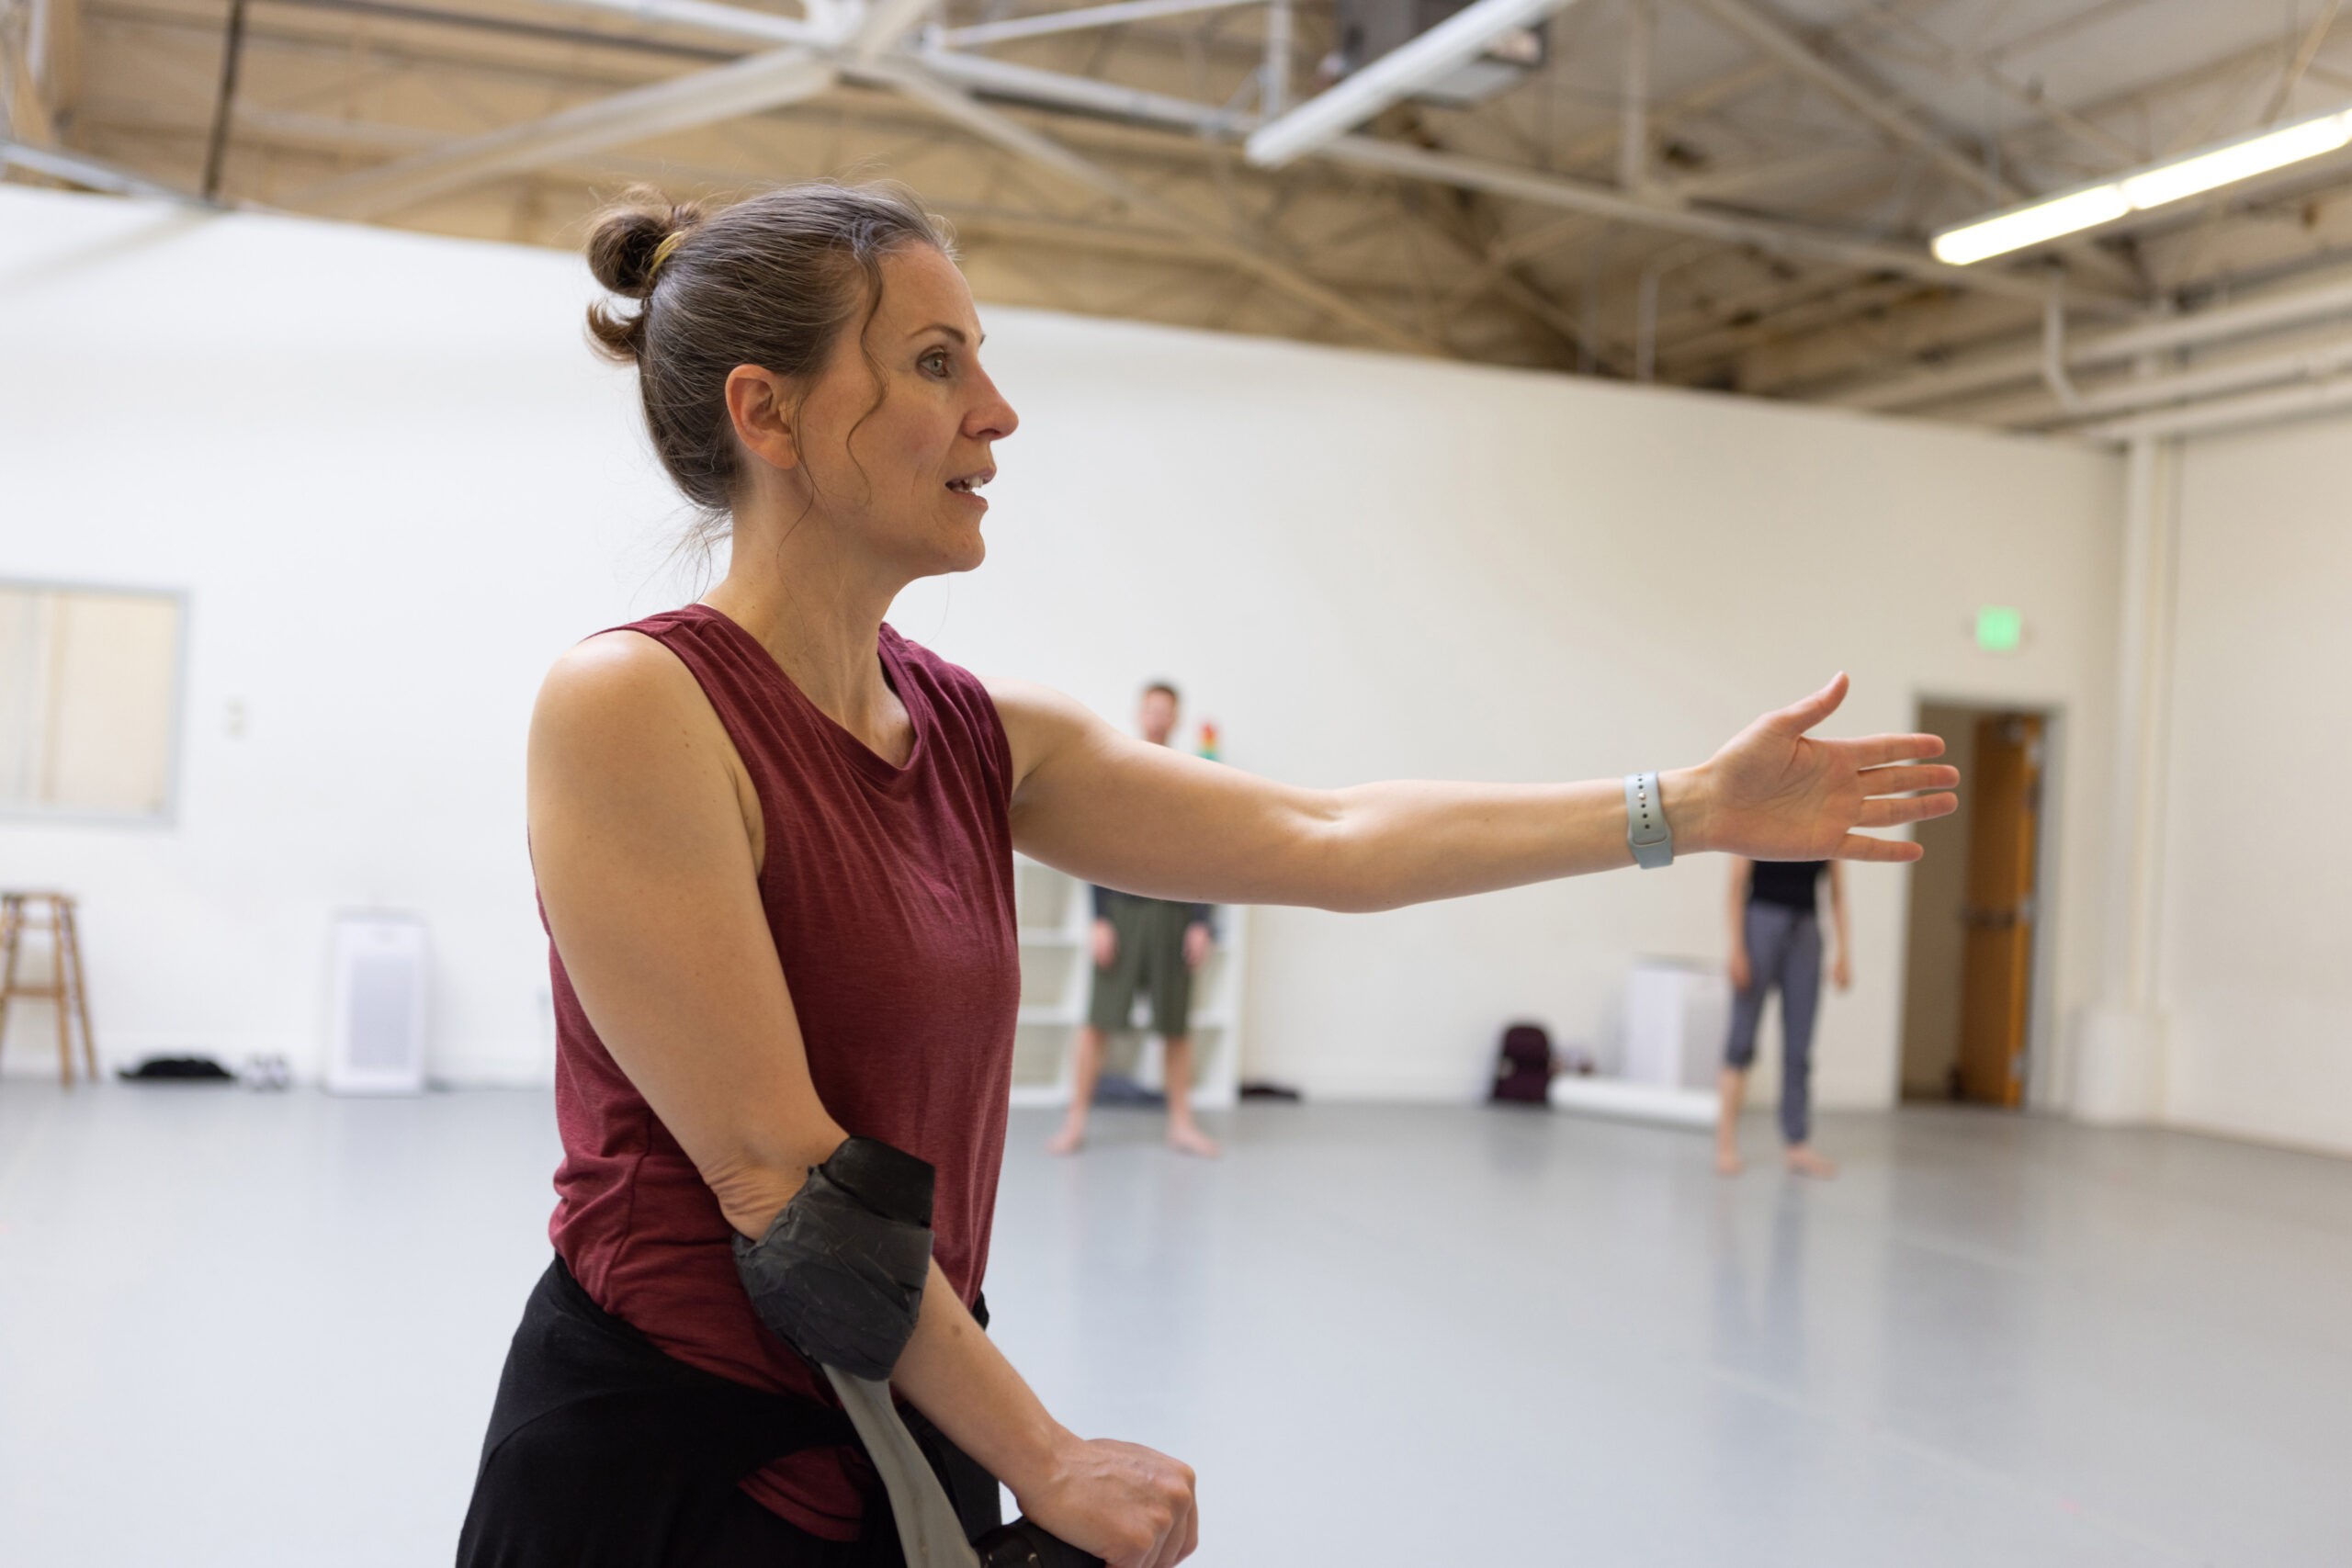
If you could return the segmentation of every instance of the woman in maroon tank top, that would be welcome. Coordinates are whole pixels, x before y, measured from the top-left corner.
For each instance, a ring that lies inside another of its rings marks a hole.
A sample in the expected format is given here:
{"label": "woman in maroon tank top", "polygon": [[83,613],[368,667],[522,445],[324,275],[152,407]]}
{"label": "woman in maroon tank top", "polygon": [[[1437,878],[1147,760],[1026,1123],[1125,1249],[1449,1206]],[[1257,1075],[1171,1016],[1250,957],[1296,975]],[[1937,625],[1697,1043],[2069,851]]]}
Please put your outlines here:
{"label": "woman in maroon tank top", "polygon": [[[1019,979],[1010,878],[1015,848],[1091,882],[1167,899],[1374,909],[1634,864],[1623,781],[1537,786],[1396,783],[1329,792],[1289,787],[1128,739],[1052,691],[973,677],[896,636],[882,617],[909,581],[979,566],[993,448],[1017,420],[979,364],[980,325],[944,237],[906,196],[876,189],[801,186],[710,214],[653,206],[607,214],[590,244],[597,276],[640,309],[591,312],[598,339],[635,365],[656,450],[683,490],[733,541],[726,578],[698,604],[593,637],[562,657],[544,686],[529,740],[531,845],[554,956],[563,1159],[552,1233],[559,1254],[510,1358],[460,1557],[469,1563],[816,1563],[891,1560],[874,1479],[808,1368],[761,1324],[735,1274],[732,1236],[756,1237],[848,1135],[879,1138],[935,1167],[934,1250],[917,1327],[891,1378],[898,1395],[1048,1529],[1124,1568],[1167,1568],[1196,1542],[1192,1472],[1167,1455],[1063,1429],[987,1340],[977,1316],[1002,1142]],[[1653,781],[1676,851],[1730,850],[1758,859],[1913,859],[1914,846],[1856,834],[1951,809],[1935,737],[1806,738],[1844,696],[1844,680],[1756,723],[1702,764]]]}

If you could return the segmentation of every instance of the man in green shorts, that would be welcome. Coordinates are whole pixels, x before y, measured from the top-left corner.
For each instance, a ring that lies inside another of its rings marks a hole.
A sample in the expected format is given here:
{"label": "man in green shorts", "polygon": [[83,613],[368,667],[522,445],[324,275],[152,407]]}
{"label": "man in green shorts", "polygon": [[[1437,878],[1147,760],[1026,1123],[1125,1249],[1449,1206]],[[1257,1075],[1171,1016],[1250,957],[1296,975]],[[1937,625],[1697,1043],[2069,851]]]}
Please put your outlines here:
{"label": "man in green shorts", "polygon": [[[1072,1098],[1064,1126],[1047,1147],[1056,1154],[1072,1154],[1083,1146],[1089,1112],[1102,1069],[1107,1035],[1126,1031],[1138,993],[1149,998],[1151,1031],[1161,1037],[1169,1116],[1168,1143],[1177,1151],[1212,1158],[1221,1150],[1196,1124],[1189,1099],[1193,1072],[1189,1016],[1193,976],[1212,950],[1210,907],[1148,898],[1097,886],[1092,889],[1095,917],[1091,936],[1095,969],[1088,1021],[1078,1032]],[[1173,685],[1160,681],[1147,687],[1140,701],[1137,729],[1153,744],[1168,744],[1176,726],[1180,697]]]}

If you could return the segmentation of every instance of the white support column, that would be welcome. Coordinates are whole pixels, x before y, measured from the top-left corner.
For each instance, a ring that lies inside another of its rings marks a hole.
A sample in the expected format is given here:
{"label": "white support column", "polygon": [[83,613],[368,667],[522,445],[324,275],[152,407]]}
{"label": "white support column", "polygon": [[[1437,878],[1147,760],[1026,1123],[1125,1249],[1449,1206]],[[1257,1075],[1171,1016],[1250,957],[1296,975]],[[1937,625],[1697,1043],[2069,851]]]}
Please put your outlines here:
{"label": "white support column", "polygon": [[1621,121],[1618,152],[1618,186],[1628,195],[1641,194],[1650,184],[1648,150],[1650,97],[1655,20],[1654,0],[1628,0],[1626,19],[1628,33],[1622,76]]}
{"label": "white support column", "polygon": [[1294,37],[1292,0],[1271,0],[1265,21],[1265,50],[1260,96],[1260,115],[1266,119],[1277,118],[1287,111]]}
{"label": "white support column", "polygon": [[2165,1103],[2164,1021],[2156,976],[2163,881],[2163,782],[2167,738],[2180,443],[2142,435],[2127,447],[2121,598],[2116,689],[2115,731],[2108,801],[2101,912],[2104,936],[2099,1000],[2078,1019],[2068,1109],[2079,1119],[2109,1125],[2161,1121]]}

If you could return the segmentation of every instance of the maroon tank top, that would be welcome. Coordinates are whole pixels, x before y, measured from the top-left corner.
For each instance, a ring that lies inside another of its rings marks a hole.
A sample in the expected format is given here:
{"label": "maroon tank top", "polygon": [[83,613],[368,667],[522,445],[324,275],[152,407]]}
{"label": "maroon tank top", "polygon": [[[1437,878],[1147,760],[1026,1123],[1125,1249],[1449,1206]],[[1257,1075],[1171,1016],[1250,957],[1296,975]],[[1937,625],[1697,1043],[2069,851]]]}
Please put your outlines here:
{"label": "maroon tank top", "polygon": [[[980,1292],[1002,1155],[1020,982],[1009,827],[1011,754],[993,704],[976,677],[882,627],[878,657],[913,726],[914,750],[903,769],[888,762],[817,709],[752,636],[718,612],[698,604],[633,624],[684,661],[718,715],[755,786],[766,833],[759,887],[822,1104],[848,1133],[879,1138],[935,1166],[934,1257],[967,1306]],[[680,1359],[741,1382],[832,1403],[830,1388],[757,1320],[736,1274],[729,1225],[687,1156],[599,1042],[551,945],[557,1029],[557,1113],[563,1148],[550,1234],[558,1252],[593,1299]],[[833,1540],[854,1540],[875,1482],[860,1451],[831,1448],[788,1456],[745,1483],[752,1497],[804,1529]]]}

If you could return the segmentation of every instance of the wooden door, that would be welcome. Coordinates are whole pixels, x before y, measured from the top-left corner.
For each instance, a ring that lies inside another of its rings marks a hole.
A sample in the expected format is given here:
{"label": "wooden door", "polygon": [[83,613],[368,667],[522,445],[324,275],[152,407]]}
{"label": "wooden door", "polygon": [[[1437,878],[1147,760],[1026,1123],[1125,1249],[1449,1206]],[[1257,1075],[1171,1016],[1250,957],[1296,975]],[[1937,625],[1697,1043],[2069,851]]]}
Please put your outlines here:
{"label": "wooden door", "polygon": [[2031,970],[2043,719],[2032,715],[1994,715],[1977,721],[1970,823],[1959,1069],[1962,1099],[2012,1107],[2021,1104]]}

